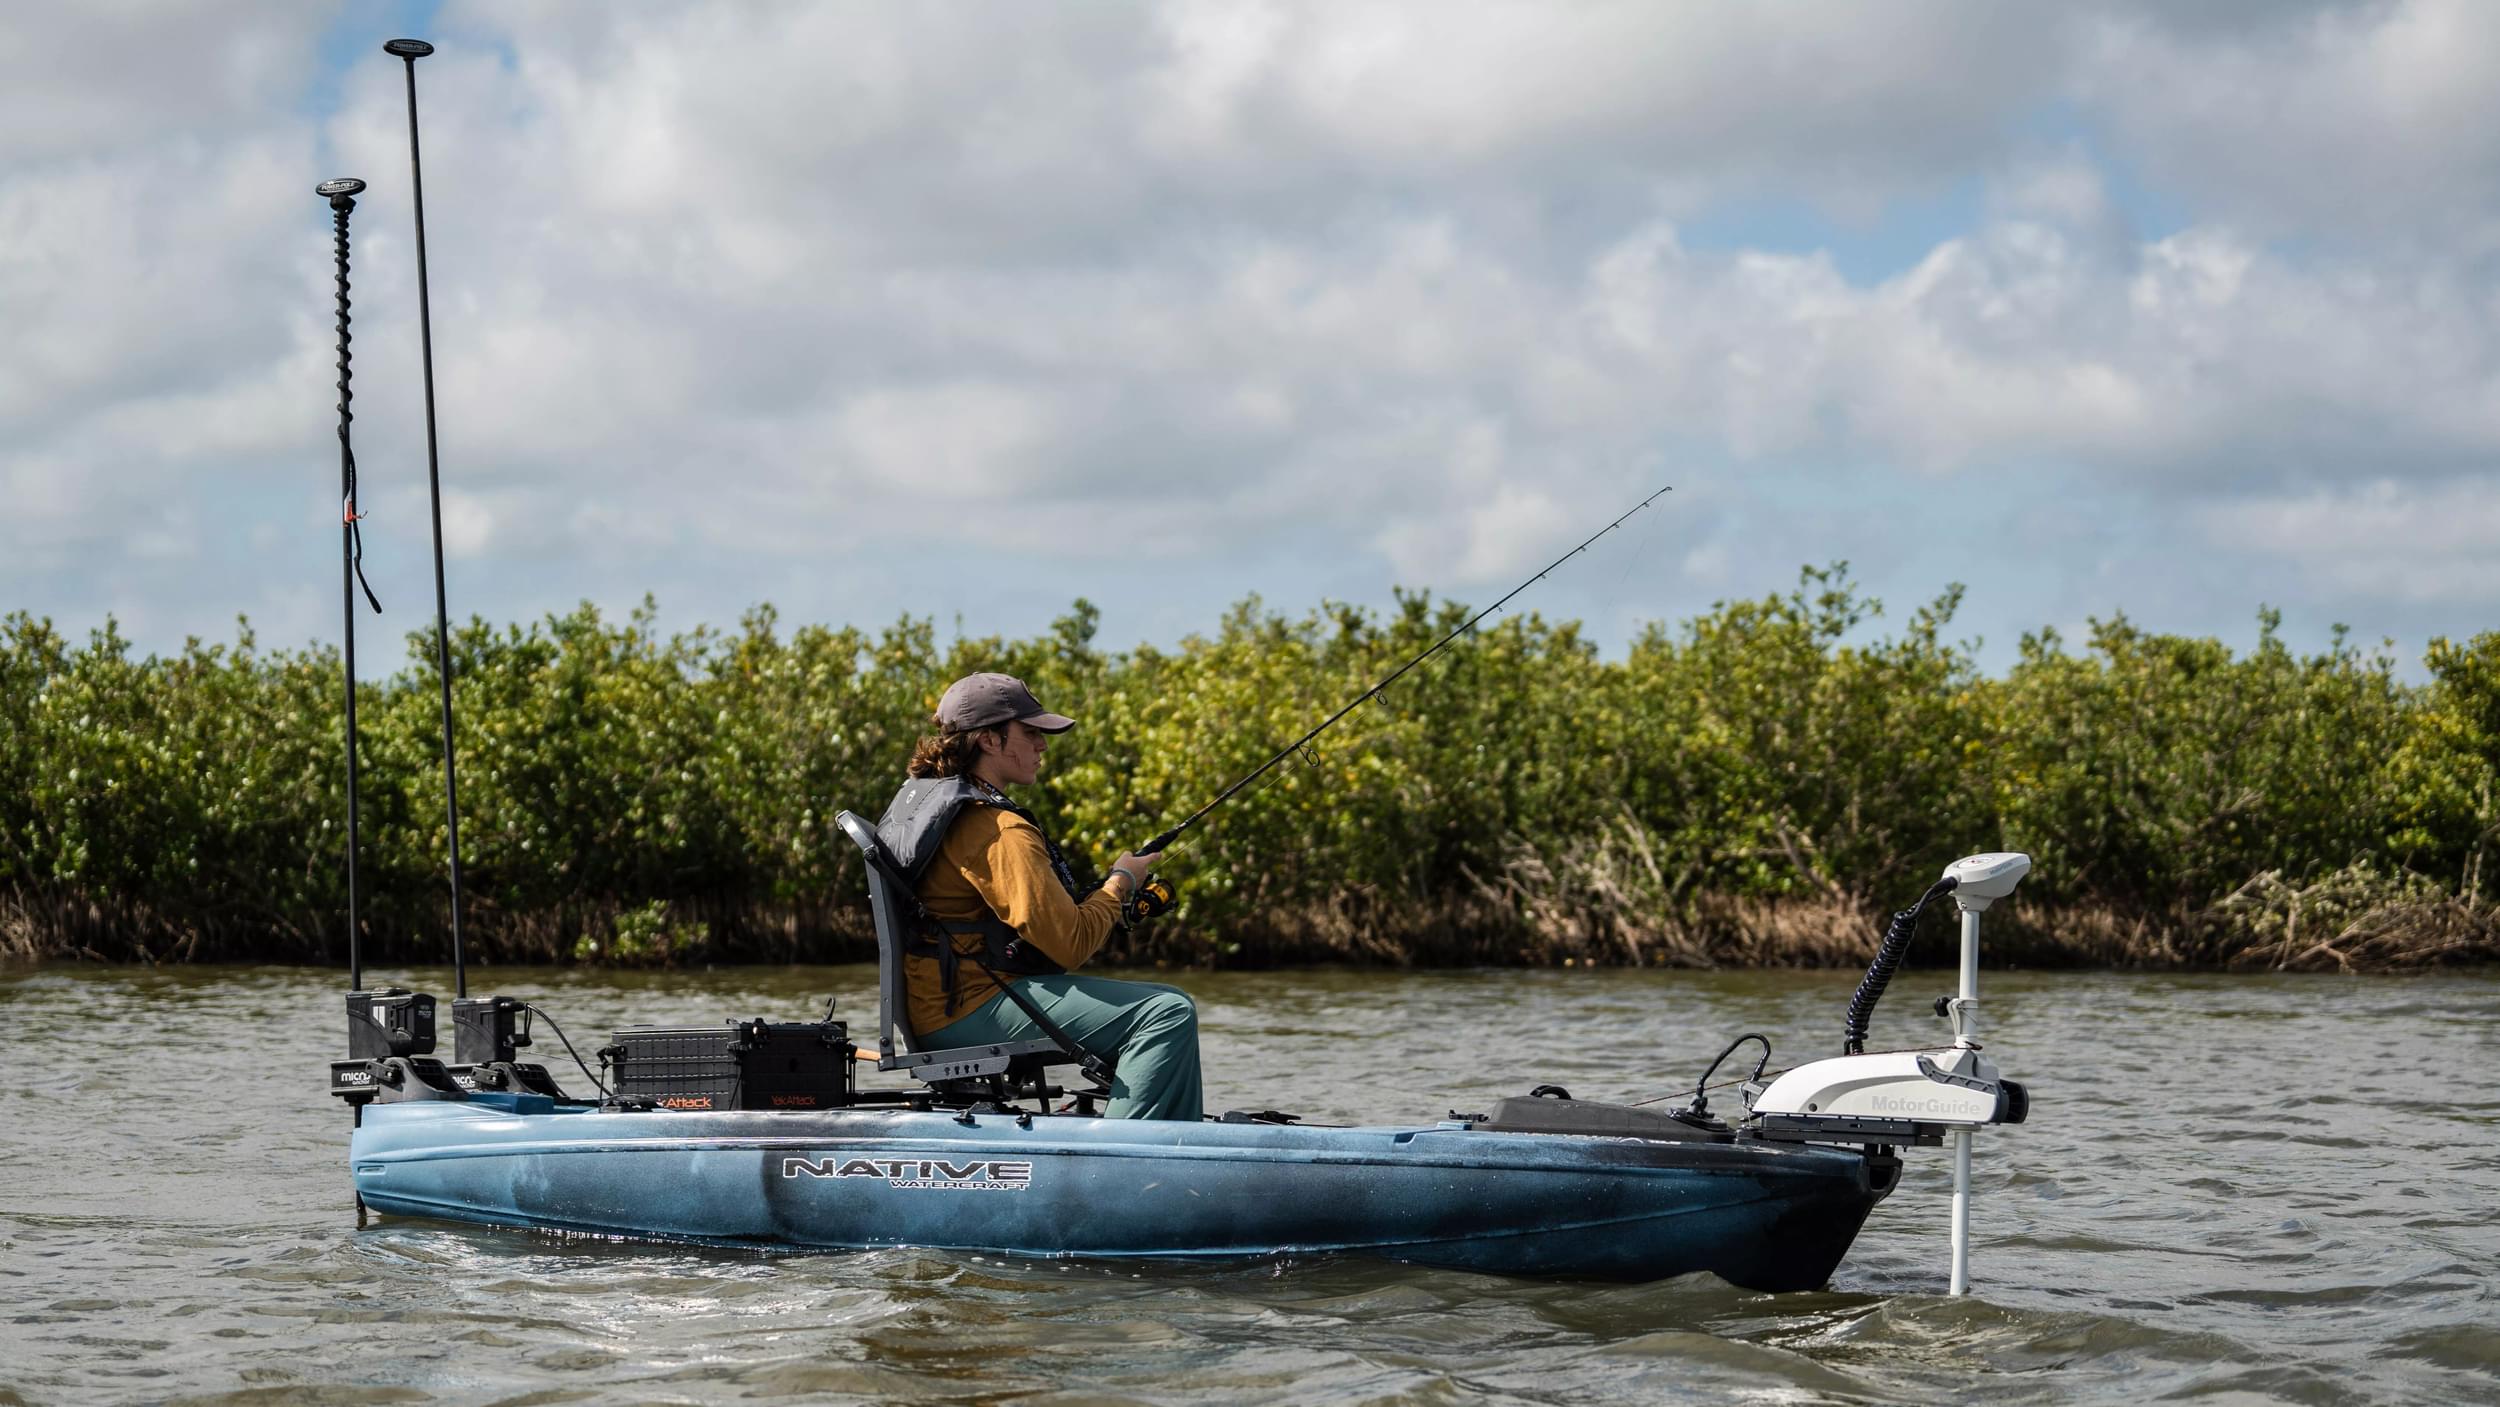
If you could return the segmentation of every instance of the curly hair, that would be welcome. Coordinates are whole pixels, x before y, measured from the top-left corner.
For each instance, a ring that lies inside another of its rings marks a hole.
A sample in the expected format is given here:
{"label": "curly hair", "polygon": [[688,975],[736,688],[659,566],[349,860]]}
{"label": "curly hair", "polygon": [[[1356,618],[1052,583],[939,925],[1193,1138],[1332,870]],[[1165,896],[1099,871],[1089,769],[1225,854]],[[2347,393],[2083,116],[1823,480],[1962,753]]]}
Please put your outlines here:
{"label": "curly hair", "polygon": [[1004,724],[964,730],[947,729],[933,718],[930,725],[938,731],[920,739],[907,768],[907,775],[913,778],[934,778],[968,775],[979,752],[978,739],[984,735],[1003,736]]}

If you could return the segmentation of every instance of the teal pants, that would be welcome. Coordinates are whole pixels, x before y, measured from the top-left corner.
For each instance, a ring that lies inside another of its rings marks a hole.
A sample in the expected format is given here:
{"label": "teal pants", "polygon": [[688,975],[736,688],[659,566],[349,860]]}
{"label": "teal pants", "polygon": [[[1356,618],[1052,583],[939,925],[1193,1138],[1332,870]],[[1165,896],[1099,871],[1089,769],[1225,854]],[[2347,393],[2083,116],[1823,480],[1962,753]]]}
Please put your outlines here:
{"label": "teal pants", "polygon": [[[1062,974],[1014,979],[1015,987],[1092,1054],[1117,1060],[1107,1117],[1196,1121],[1204,1116],[1196,1010],[1189,995],[1166,985]],[[925,1034],[919,1044],[931,1049],[1046,1038],[1043,1030],[1004,992],[946,1026]]]}

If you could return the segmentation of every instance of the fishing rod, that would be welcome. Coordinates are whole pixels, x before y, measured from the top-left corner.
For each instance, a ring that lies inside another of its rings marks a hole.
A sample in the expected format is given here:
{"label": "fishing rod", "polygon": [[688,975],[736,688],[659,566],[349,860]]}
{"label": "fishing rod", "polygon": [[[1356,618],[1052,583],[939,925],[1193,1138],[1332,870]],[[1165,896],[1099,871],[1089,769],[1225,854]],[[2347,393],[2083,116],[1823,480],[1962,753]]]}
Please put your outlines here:
{"label": "fishing rod", "polygon": [[401,38],[385,42],[384,51],[403,59],[405,66],[421,343],[437,624],[436,637],[447,826],[451,930],[456,998],[466,998],[454,729],[452,699],[452,668],[448,640],[447,604],[434,381],[431,359],[430,315],[415,72],[415,60],[433,54],[433,46],[424,40]]}
{"label": "fishing rod", "polygon": [[354,605],[359,584],[376,614],[381,609],[362,573],[360,519],[356,504],[357,475],[352,448],[352,376],[349,224],[356,197],[367,185],[355,177],[322,181],[315,189],[334,211],[334,233],[337,376],[342,516],[343,674],[347,807],[346,850],[347,918],[352,991],[362,989],[357,867],[359,844],[359,771],[357,739]]}
{"label": "fishing rod", "polygon": [[1403,675],[1442,650],[1485,618],[1672,489],[1671,485],[1660,488],[1469,619],[1441,639],[1362,692],[1334,714],[1246,774],[1185,819],[1137,849],[1138,854],[1153,854],[1163,850],[1201,819],[1286,758],[1296,754],[1362,704],[1375,697]]}

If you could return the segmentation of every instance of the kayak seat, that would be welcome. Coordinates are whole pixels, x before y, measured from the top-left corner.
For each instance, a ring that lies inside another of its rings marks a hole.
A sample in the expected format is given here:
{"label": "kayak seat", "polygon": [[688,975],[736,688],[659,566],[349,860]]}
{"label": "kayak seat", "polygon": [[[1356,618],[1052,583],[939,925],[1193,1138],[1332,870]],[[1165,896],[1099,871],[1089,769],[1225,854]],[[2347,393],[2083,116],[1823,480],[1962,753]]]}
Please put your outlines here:
{"label": "kayak seat", "polygon": [[918,927],[923,915],[918,899],[878,837],[874,825],[846,809],[838,813],[835,821],[862,852],[878,949],[879,988],[876,1060],[880,1071],[903,1071],[927,1083],[1003,1078],[1011,1085],[1038,1083],[1041,1071],[1050,1066],[1077,1062],[1053,1040],[1041,1039],[944,1049],[923,1049],[918,1033],[910,1029],[903,959],[907,937]]}

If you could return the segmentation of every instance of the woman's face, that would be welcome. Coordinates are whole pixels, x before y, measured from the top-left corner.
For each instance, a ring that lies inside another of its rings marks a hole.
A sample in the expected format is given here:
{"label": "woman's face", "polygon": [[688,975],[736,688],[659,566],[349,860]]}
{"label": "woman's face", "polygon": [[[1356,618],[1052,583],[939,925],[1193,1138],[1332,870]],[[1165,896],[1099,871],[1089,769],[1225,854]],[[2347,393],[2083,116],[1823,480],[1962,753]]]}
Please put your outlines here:
{"label": "woman's face", "polygon": [[1019,721],[1010,721],[1001,732],[984,738],[981,745],[989,763],[987,780],[999,785],[1028,785],[1035,782],[1048,742],[1048,734]]}

